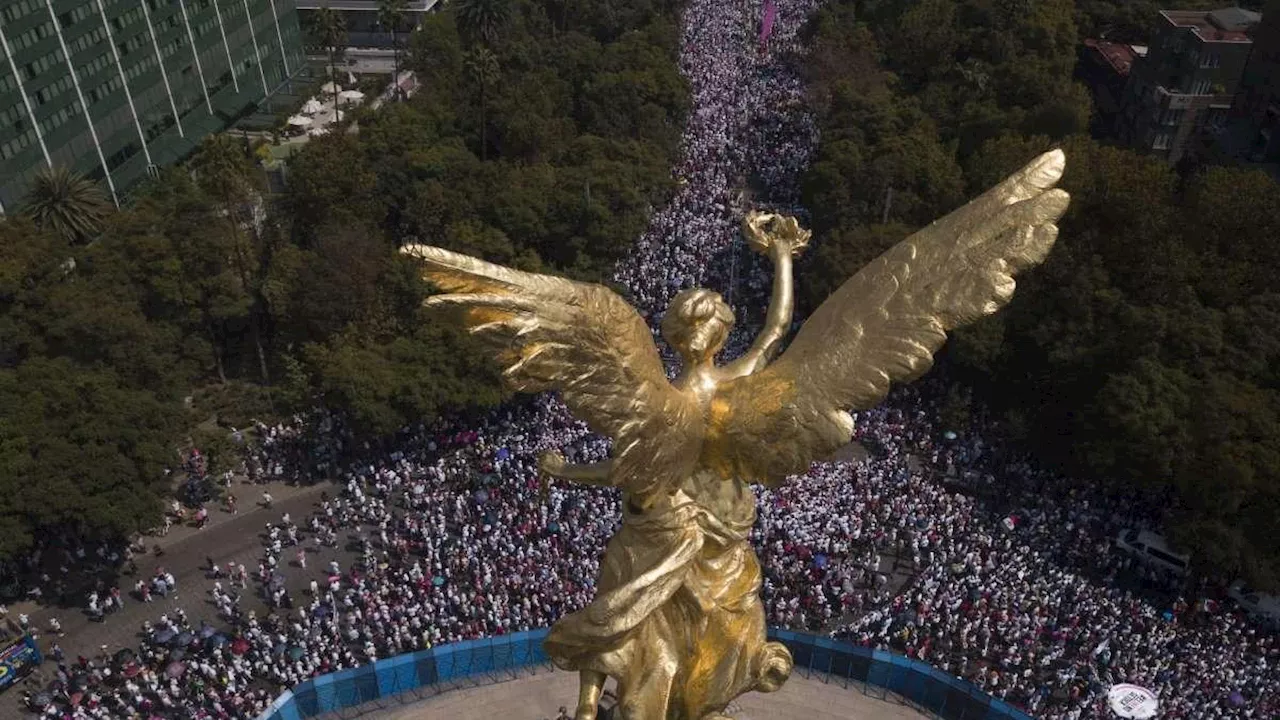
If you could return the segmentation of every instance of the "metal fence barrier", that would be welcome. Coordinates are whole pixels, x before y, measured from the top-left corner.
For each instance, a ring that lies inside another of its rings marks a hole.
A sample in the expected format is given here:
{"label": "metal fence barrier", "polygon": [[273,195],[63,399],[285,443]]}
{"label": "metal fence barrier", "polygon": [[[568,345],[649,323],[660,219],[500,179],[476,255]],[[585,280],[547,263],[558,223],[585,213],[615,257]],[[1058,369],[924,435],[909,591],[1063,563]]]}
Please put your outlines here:
{"label": "metal fence barrier", "polygon": [[971,683],[925,663],[894,653],[856,646],[825,637],[779,629],[769,629],[770,638],[784,643],[791,651],[795,664],[794,673],[853,688],[870,697],[904,703],[930,717],[948,720],[1032,720],[1029,715],[987,694]]}
{"label": "metal fence barrier", "polygon": [[[499,637],[461,642],[381,660],[365,666],[315,677],[280,695],[258,720],[300,720],[349,710],[381,700],[411,700],[409,695],[435,694],[464,681],[469,686],[495,683],[515,678],[549,662],[541,646],[548,630],[542,629]],[[929,716],[949,720],[1031,720],[1030,716],[988,695],[970,683],[927,664],[892,653],[855,646],[824,637],[771,628],[769,636],[786,644],[794,656],[796,674],[854,689],[869,697],[906,704]]]}

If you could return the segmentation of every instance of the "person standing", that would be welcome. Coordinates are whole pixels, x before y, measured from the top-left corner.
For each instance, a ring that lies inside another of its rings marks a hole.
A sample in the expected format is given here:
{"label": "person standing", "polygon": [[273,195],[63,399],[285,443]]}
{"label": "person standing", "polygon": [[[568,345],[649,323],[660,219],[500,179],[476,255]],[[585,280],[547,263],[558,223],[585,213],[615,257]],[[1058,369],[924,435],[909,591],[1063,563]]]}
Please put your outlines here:
{"label": "person standing", "polygon": [[302,569],[306,569],[306,553],[305,548],[299,547],[296,554],[298,566]]}

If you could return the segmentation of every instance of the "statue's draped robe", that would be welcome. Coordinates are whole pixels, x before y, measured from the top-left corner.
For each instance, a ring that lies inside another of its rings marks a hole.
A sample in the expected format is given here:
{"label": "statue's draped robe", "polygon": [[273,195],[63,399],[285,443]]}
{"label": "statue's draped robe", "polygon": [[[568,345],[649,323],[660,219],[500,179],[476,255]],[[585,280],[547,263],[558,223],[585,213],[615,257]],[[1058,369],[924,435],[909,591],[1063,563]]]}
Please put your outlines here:
{"label": "statue's draped robe", "polygon": [[766,621],[759,597],[762,572],[748,538],[755,516],[754,498],[744,485],[746,506],[739,502],[735,520],[727,521],[716,516],[682,489],[640,514],[624,496],[622,529],[610,540],[601,567],[596,598],[586,607],[559,620],[543,645],[557,666],[566,670],[595,670],[619,680],[619,698],[625,713],[629,701],[642,704],[627,716],[697,720],[720,709],[755,685],[760,673]]}

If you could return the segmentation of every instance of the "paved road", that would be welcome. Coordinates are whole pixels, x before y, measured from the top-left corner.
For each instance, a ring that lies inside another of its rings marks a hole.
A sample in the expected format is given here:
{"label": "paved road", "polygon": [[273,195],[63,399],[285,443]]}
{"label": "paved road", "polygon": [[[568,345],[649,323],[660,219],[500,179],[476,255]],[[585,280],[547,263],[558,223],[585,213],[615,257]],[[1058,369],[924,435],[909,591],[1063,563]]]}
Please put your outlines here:
{"label": "paved road", "polygon": [[[165,551],[161,557],[150,555],[137,559],[140,576],[151,577],[159,566],[174,574],[178,591],[163,599],[153,594],[153,603],[143,603],[129,595],[122,610],[108,616],[103,624],[90,621],[82,603],[76,609],[38,608],[29,603],[10,605],[10,617],[27,611],[34,626],[44,629],[50,616],[57,616],[67,634],[62,639],[42,632],[39,639],[47,655],[51,642],[58,642],[69,660],[81,654],[88,656],[99,652],[104,643],[110,653],[127,646],[136,647],[141,637],[140,628],[143,620],[155,621],[161,614],[181,606],[195,625],[202,617],[213,622],[217,614],[208,596],[213,581],[206,578],[207,557],[220,564],[231,561],[243,564],[254,574],[263,549],[261,536],[267,522],[277,522],[286,511],[300,525],[311,512],[323,490],[334,488],[329,482],[301,488],[281,484],[255,485],[237,483],[231,491],[239,497],[240,513],[234,516],[219,509],[213,510],[206,528],[176,527],[164,538],[149,538],[150,544],[159,544]],[[313,577],[318,579],[330,559],[339,559],[345,570],[353,555],[340,551],[315,552],[312,541],[304,544],[311,550],[306,571],[291,566],[285,570],[294,598],[301,598],[301,592]],[[20,708],[21,690],[13,688],[0,701],[0,720],[31,716]],[[252,581],[240,604],[247,609],[254,608],[262,617],[266,606],[251,593],[257,585]],[[275,500],[270,511],[256,504],[264,489],[269,489]],[[121,590],[131,590],[136,578],[121,576]],[[280,561],[293,563],[294,553],[287,548]],[[52,674],[52,663],[43,668]]]}

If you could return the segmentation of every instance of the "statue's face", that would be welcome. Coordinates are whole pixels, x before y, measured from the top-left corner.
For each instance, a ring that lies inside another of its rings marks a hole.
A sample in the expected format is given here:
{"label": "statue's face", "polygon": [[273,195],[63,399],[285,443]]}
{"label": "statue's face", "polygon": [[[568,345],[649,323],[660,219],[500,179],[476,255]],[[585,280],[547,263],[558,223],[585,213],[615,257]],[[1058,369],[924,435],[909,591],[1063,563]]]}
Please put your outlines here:
{"label": "statue's face", "polygon": [[664,331],[664,339],[683,357],[698,362],[709,361],[725,344],[728,329],[717,320],[702,320],[683,324],[682,328],[672,336]]}
{"label": "statue's face", "polygon": [[697,363],[709,362],[724,345],[735,320],[732,311],[718,293],[703,289],[684,290],[676,296],[663,319],[661,328],[664,339],[685,359]]}

